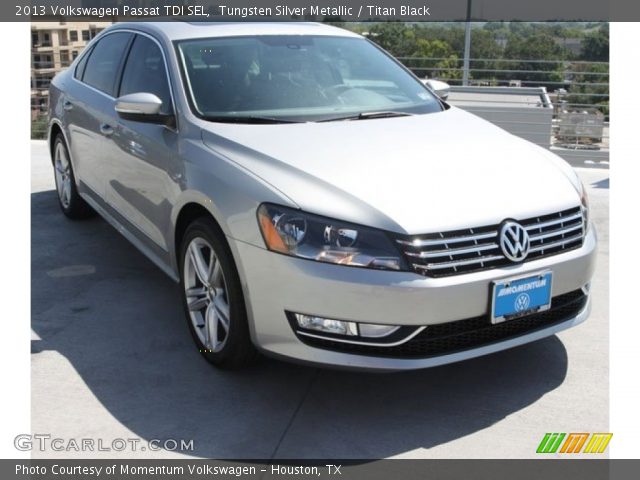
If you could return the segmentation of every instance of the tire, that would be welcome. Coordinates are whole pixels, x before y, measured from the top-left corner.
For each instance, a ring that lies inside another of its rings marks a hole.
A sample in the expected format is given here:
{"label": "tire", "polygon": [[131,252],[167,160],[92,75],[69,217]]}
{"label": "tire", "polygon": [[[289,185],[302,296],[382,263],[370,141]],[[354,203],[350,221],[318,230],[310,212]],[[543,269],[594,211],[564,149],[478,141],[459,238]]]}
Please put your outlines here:
{"label": "tire", "polygon": [[58,196],[58,202],[64,215],[71,219],[84,219],[95,215],[95,211],[89,206],[79,194],[77,189],[75,177],[67,146],[62,135],[58,134],[55,138],[53,152],[53,162],[55,183]]}
{"label": "tire", "polygon": [[221,368],[236,369],[246,366],[256,359],[257,351],[251,341],[244,299],[238,274],[228,245],[221,230],[211,218],[201,217],[188,226],[181,242],[179,262],[180,270],[180,287],[185,315],[189,329],[198,350],[207,361]]}

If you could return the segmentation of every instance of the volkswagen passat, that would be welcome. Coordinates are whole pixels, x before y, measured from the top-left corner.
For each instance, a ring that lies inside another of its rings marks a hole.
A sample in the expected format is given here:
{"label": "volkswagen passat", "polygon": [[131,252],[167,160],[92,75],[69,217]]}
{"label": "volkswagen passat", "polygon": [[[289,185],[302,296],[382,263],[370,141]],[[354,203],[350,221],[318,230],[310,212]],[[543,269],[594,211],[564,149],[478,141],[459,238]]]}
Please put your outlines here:
{"label": "volkswagen passat", "polygon": [[69,218],[83,218],[97,211],[180,285],[186,320],[198,350],[212,363],[229,368],[244,365],[260,351],[285,358],[336,366],[390,370],[420,368],[471,358],[540,339],[584,321],[589,312],[589,283],[594,267],[596,237],[589,223],[586,192],[572,169],[555,155],[447,103],[384,51],[358,35],[328,26],[309,24],[187,24],[170,22],[117,24],[100,34],[51,85],[49,139],[60,206]]}

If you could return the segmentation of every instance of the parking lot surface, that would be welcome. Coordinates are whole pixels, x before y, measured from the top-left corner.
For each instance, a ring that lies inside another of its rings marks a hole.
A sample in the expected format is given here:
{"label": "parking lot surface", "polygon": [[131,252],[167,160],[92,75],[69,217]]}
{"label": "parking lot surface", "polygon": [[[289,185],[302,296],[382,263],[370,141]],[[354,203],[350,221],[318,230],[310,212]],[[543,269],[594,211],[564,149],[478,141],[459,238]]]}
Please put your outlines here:
{"label": "parking lot surface", "polygon": [[[59,212],[46,143],[32,141],[32,263],[32,432],[63,439],[62,450],[32,451],[32,457],[113,458],[205,457],[220,458],[532,458],[545,432],[608,432],[608,347],[609,171],[605,169],[578,170],[590,192],[591,212],[600,240],[591,317],[583,325],[535,343],[466,362],[419,371],[388,374],[336,371],[300,366],[264,358],[247,370],[236,372],[219,371],[204,361],[193,346],[181,309],[178,287],[101,218],[73,223]],[[116,439],[141,439],[135,451],[129,447],[122,451],[76,451],[68,441],[90,438],[111,449]],[[174,443],[166,440],[194,440],[192,451],[172,451]],[[145,446],[150,439],[168,447],[154,452]]]}

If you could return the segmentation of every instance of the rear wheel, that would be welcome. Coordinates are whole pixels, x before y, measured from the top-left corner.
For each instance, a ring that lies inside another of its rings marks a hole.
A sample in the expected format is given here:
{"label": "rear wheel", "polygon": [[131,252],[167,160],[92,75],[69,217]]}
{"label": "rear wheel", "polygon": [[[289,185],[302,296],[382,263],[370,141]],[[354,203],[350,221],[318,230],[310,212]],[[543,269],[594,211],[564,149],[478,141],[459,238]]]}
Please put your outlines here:
{"label": "rear wheel", "polygon": [[210,362],[218,366],[228,368],[236,368],[246,365],[256,358],[257,353],[251,341],[243,295],[237,271],[228,246],[220,229],[210,218],[202,217],[189,225],[182,240],[180,253],[181,265],[181,288],[185,313],[190,331],[200,353]]}
{"label": "rear wheel", "polygon": [[60,207],[65,215],[69,218],[74,219],[81,219],[89,217],[95,214],[94,210],[82,199],[77,190],[74,174],[67,147],[63,137],[59,134],[54,141],[53,162],[56,188]]}

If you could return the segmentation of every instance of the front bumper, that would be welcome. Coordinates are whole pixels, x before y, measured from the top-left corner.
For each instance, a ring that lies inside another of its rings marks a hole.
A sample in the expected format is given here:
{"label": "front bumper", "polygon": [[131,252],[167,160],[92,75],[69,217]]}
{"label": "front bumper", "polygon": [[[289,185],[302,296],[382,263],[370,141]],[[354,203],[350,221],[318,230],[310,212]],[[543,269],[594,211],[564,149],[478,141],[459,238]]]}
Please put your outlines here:
{"label": "front bumper", "polygon": [[229,239],[242,280],[253,341],[265,353],[311,363],[340,367],[391,370],[424,368],[464,360],[520,345],[548,336],[582,322],[587,318],[590,310],[590,300],[588,296],[581,311],[559,323],[524,334],[479,347],[428,358],[395,358],[339,352],[307,345],[297,338],[284,312],[296,312],[349,321],[408,326],[427,326],[488,315],[491,281],[549,269],[553,272],[553,298],[581,288],[589,283],[595,267],[596,239],[594,228],[589,228],[581,248],[565,253],[503,268],[443,278],[427,278],[411,272],[393,272],[347,267],[299,259],[278,254],[241,242]]}

